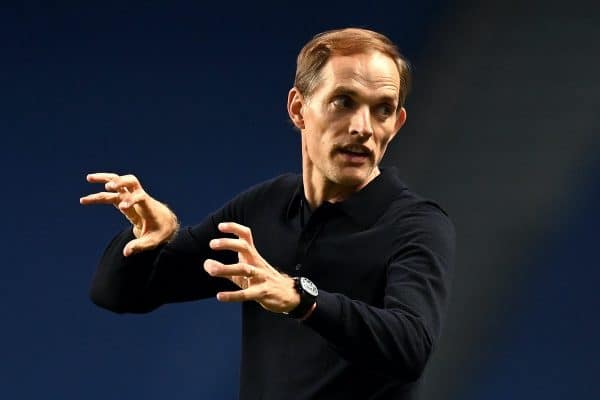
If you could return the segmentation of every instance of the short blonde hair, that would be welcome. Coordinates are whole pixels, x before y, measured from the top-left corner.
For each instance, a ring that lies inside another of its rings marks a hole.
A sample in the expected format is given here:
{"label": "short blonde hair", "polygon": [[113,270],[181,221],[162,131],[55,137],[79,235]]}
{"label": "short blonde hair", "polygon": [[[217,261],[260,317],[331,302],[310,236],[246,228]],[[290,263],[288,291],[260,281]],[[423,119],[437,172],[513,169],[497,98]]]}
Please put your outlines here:
{"label": "short blonde hair", "polygon": [[400,77],[399,100],[399,107],[403,106],[410,88],[411,75],[409,65],[392,41],[384,35],[370,30],[359,28],[346,28],[327,31],[316,35],[303,47],[298,56],[294,85],[304,97],[309,97],[318,85],[321,79],[320,72],[331,56],[340,55],[348,55],[378,51],[392,58],[397,65]]}

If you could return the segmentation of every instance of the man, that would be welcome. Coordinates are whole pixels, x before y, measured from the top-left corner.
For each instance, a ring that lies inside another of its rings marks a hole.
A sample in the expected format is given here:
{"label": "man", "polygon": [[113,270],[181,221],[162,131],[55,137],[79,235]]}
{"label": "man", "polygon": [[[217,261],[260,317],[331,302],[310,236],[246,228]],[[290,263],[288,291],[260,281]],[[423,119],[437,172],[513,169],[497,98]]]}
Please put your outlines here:
{"label": "man", "polygon": [[196,226],[179,230],[177,218],[167,207],[147,194],[135,176],[106,173],[89,174],[88,181],[105,184],[106,191],[81,198],[81,204],[114,204],[133,225],[113,239],[102,258],[92,284],[91,295],[94,303],[116,312],[148,312],[163,304],[217,296],[221,302],[243,302],[240,399],[415,399],[420,377],[438,337],[445,307],[454,251],[454,230],[447,216],[438,206],[411,193],[399,180],[396,169],[380,170],[378,166],[389,144],[407,119],[404,104],[410,72],[395,46],[385,36],[371,31],[352,28],[321,33],[307,43],[299,54],[295,83],[288,96],[288,114],[302,137],[302,176],[287,174],[258,185],[238,196]]}

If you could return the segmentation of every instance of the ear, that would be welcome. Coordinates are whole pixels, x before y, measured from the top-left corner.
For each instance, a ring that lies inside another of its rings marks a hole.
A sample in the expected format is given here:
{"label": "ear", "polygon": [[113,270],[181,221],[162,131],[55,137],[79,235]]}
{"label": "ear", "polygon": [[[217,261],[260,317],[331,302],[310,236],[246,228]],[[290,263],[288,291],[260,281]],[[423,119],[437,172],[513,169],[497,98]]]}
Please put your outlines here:
{"label": "ear", "polygon": [[403,106],[397,112],[397,117],[394,128],[394,133],[390,139],[390,141],[395,137],[398,132],[402,127],[406,121],[407,115],[406,110]]}
{"label": "ear", "polygon": [[305,129],[304,119],[302,115],[302,111],[304,103],[304,99],[302,95],[296,87],[293,87],[288,94],[287,106],[288,114],[294,125],[299,129]]}
{"label": "ear", "polygon": [[397,112],[397,118],[395,126],[395,131],[397,132],[404,125],[406,121],[407,115],[406,109],[402,106]]}

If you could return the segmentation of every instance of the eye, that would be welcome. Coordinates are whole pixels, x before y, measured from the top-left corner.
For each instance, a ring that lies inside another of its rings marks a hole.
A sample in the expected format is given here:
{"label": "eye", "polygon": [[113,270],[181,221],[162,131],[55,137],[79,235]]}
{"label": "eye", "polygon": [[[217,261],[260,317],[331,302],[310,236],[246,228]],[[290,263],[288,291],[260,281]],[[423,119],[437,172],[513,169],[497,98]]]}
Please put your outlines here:
{"label": "eye", "polygon": [[354,105],[354,101],[350,96],[346,95],[339,95],[334,98],[332,102],[333,105],[336,109],[341,110],[351,109]]}
{"label": "eye", "polygon": [[383,103],[385,104],[381,104],[377,107],[376,114],[385,119],[391,116],[395,113],[396,107],[395,109],[394,105],[387,103]]}

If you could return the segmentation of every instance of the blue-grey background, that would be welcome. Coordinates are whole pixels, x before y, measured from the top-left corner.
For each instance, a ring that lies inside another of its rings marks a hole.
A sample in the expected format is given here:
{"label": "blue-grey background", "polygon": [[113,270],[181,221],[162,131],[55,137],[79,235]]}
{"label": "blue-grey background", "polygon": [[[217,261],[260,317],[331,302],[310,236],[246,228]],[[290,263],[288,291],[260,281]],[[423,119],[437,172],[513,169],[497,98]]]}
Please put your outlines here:
{"label": "blue-grey background", "polygon": [[428,370],[424,399],[597,398],[600,392],[592,385],[600,354],[597,286],[600,277],[597,258],[600,188],[598,51],[593,46],[600,39],[598,7],[591,2],[534,1],[521,3],[428,0],[383,2],[272,3],[128,2],[22,2],[0,8],[0,138],[2,178],[2,267],[0,277],[0,397],[4,399],[60,398],[233,399],[237,396],[239,349],[239,307],[208,301],[166,306],[148,315],[116,315],[97,308],[88,299],[89,281],[106,242],[126,225],[112,207],[81,207],[78,198],[97,189],[85,182],[85,173],[99,171],[137,174],[151,194],[171,205],[185,225],[194,223],[245,187],[283,172],[300,171],[299,138],[287,120],[285,99],[294,77],[296,52],[318,31],[352,25],[375,29],[391,37],[415,66],[415,86],[408,105],[409,121],[386,158],[387,165],[399,165],[412,188],[445,204],[457,225],[459,250],[452,302],[444,335]]}

